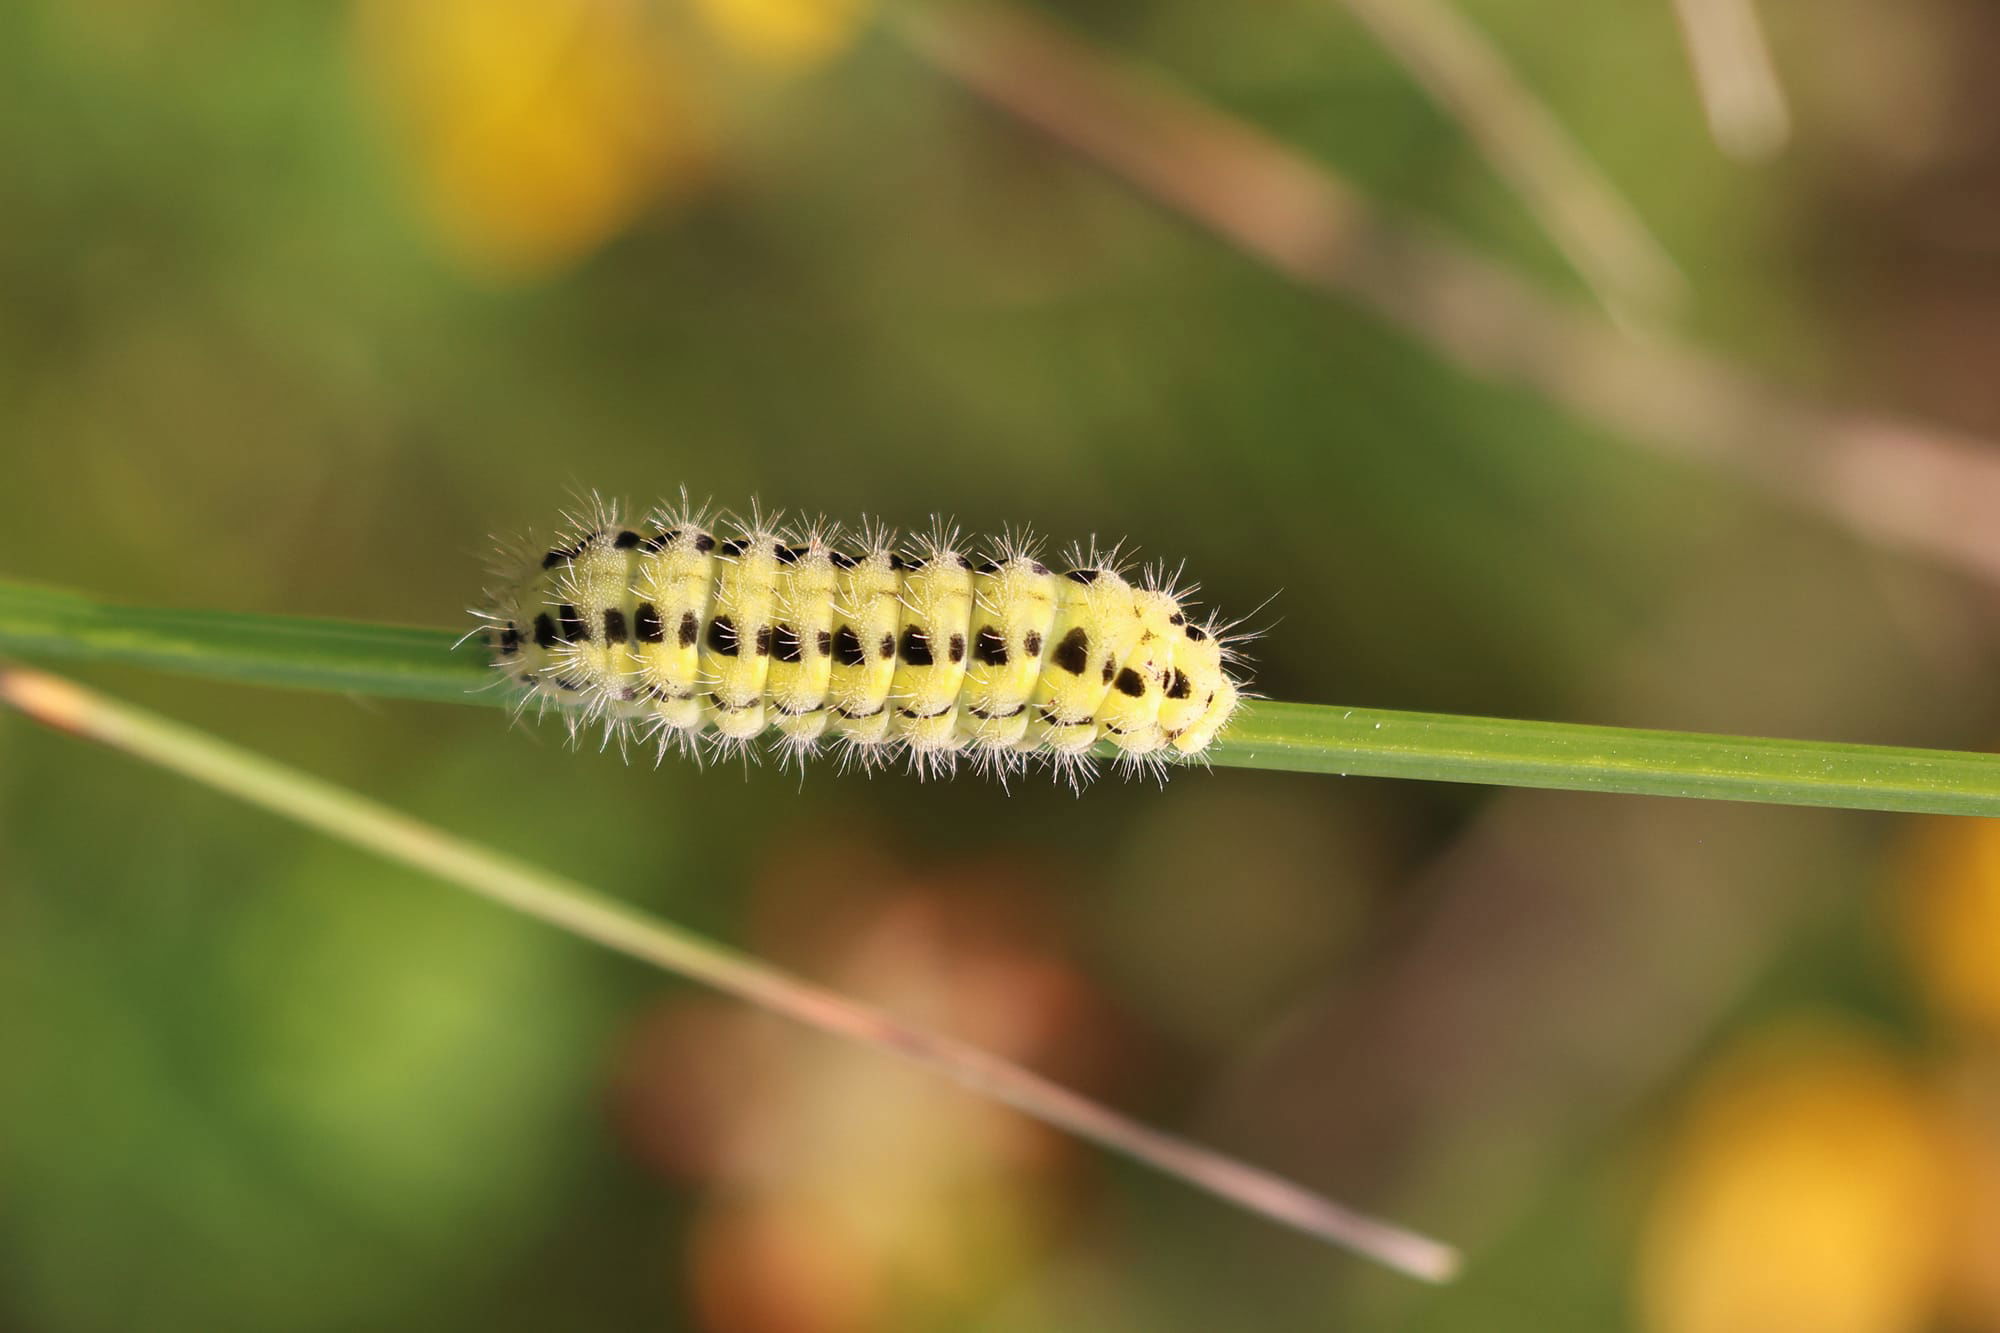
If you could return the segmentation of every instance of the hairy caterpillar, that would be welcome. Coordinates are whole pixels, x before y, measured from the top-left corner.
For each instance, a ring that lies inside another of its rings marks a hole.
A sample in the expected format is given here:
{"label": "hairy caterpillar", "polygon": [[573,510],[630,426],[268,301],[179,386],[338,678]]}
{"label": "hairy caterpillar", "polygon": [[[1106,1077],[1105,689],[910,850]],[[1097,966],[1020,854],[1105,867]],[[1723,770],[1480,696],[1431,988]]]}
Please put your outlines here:
{"label": "hairy caterpillar", "polygon": [[1169,761],[1199,758],[1236,710],[1244,688],[1225,668],[1240,659],[1227,626],[1187,618],[1183,590],[1158,566],[1128,581],[1117,552],[1076,549],[1065,572],[1041,563],[1028,536],[1011,534],[969,555],[945,526],[904,546],[873,523],[848,534],[825,522],[787,530],[774,519],[724,520],[722,535],[683,498],[628,527],[615,505],[596,500],[551,543],[514,543],[479,614],[496,667],[522,703],[567,712],[573,734],[598,720],[622,742],[634,735],[693,754],[744,751],[768,733],[783,758],[804,759],[831,741],[847,760],[873,766],[904,754],[919,775],[949,771],[962,756],[1003,779],[1037,757],[1080,780],[1101,743],[1127,767],[1162,774]]}

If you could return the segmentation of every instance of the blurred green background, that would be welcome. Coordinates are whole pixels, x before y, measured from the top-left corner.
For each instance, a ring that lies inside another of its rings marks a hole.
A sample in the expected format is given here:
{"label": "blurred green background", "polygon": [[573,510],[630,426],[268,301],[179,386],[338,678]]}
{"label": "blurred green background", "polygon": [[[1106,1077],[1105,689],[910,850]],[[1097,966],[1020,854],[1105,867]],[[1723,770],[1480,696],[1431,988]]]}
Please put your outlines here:
{"label": "blurred green background", "polygon": [[[1089,789],[631,765],[490,711],[267,692],[105,669],[91,681],[1049,1069],[1097,1097],[1467,1247],[1462,1283],[1422,1289],[909,1077],[878,1054],[764,1026],[635,966],[111,755],[0,717],[0,1327],[25,1330],[650,1328],[832,1333],[856,1329],[1878,1330],[2000,1327],[1994,1247],[1960,1244],[2000,1192],[1934,1199],[1937,1143],[1995,1145],[1990,970],[2000,975],[2000,913],[1983,843],[1909,870],[1914,823],[1882,816],[1225,772]],[[208,0],[20,0],[0,7],[0,573],[150,604],[455,625],[478,598],[490,534],[546,525],[577,487],[648,503],[683,487],[731,504],[1127,539],[1186,565],[1215,606],[1259,615],[1257,687],[1288,699],[1984,749],[1994,734],[1992,592],[1886,555],[1718,476],[1663,463],[1515,391],[1472,382],[1367,316],[1300,291],[964,93],[859,11],[761,0],[456,0],[242,5]],[[1710,142],[1668,4],[1478,1],[1467,8],[1653,226],[1690,279],[1692,332],[1727,357],[1837,399],[1995,432],[2000,160],[1990,79],[2000,26],[1974,1],[1766,7],[1800,133],[1775,164],[1733,163]],[[1584,294],[1467,138],[1336,5],[1114,1],[1065,9],[1078,28],[1567,295]],[[1812,1230],[1784,1206],[1935,1240],[1852,1266],[1810,1246],[1762,1321],[1728,1322],[1742,1283],[1700,1184],[1734,1160],[1689,1111],[1742,1043],[1823,1050],[1782,1036],[1803,1012],[1840,1031],[1829,1066],[1881,1074],[1860,1139],[1917,1143],[1856,1195],[1839,1165],[1781,1192],[1766,1235]]]}

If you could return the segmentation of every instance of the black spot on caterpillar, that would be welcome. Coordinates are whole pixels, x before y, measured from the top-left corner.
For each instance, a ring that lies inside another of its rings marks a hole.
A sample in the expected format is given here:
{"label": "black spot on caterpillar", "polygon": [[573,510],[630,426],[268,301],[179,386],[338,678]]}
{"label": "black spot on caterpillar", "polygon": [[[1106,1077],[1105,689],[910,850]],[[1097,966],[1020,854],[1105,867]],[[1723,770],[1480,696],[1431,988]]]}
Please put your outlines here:
{"label": "black spot on caterpillar", "polygon": [[785,757],[802,759],[829,744],[865,767],[904,756],[921,775],[949,770],[961,756],[1002,778],[1040,757],[1078,781],[1101,748],[1131,768],[1162,773],[1168,761],[1199,758],[1235,712],[1245,687],[1231,672],[1242,636],[1211,618],[1203,626],[1189,620],[1182,596],[1159,568],[1135,576],[1115,551],[1075,550],[1061,575],[1038,559],[1027,538],[1012,537],[969,555],[944,527],[900,550],[886,531],[866,525],[850,537],[826,525],[789,530],[764,519],[716,524],[684,504],[627,528],[613,506],[595,503],[553,542],[528,543],[500,570],[486,610],[490,651],[524,705],[558,708],[576,730],[597,721],[622,742],[635,736],[690,753],[736,752],[767,736]]}
{"label": "black spot on caterpillar", "polygon": [[650,602],[641,602],[635,610],[634,629],[636,640],[643,645],[664,642],[664,630],[656,607]]}
{"label": "black spot on caterpillar", "polygon": [[1056,649],[1051,660],[1055,666],[1073,675],[1082,675],[1087,668],[1090,640],[1088,631],[1080,626],[1070,630]]}

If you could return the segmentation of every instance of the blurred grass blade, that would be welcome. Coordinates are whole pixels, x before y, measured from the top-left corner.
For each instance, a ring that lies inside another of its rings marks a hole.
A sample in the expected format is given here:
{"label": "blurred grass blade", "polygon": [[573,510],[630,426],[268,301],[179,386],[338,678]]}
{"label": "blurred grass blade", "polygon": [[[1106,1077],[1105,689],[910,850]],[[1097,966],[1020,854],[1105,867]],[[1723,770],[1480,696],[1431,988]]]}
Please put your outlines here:
{"label": "blurred grass blade", "polygon": [[1445,0],[1342,0],[1348,10],[1392,52],[1435,101],[1452,114],[1610,312],[1643,327],[1677,308],[1685,298],[1685,282],[1676,266],[1631,205],[1596,166],[1547,105],[1536,99],[1485,34]]}
{"label": "blurred grass blade", "polygon": [[1446,1280],[1458,1266],[1455,1250],[1427,1238],[1358,1214],[1275,1176],[1182,1139],[1156,1131],[978,1048],[920,1029],[638,911],[578,884],[433,828],[398,811],[199,732],[36,671],[0,668],[0,701],[52,727],[116,748],[577,935],[823,1031],[892,1053],[1045,1122],[1153,1167],[1250,1210],[1429,1281]]}
{"label": "blurred grass blade", "polygon": [[1436,228],[1376,202],[1329,167],[1243,119],[1172,85],[1154,71],[1093,46],[1041,12],[986,0],[897,10],[893,29],[917,57],[959,86],[1301,287],[1370,310],[1470,377],[1531,389],[1584,423],[1671,458],[1727,469],[1789,502],[1824,513],[1861,536],[2000,582],[2000,451],[1989,441],[1929,424],[1850,412],[1769,382],[1694,344],[1651,330],[1640,340]]}
{"label": "blurred grass blade", "polygon": [[[1553,723],[1253,700],[1207,754],[1214,764],[1231,767],[1891,811],[2000,817],[2000,755],[1965,752]],[[259,615],[122,607],[70,593],[0,582],[0,653],[146,665],[228,680],[412,699],[505,705],[514,697],[497,689],[478,642],[454,652],[451,631]]]}
{"label": "blurred grass blade", "polygon": [[1697,87],[1713,137],[1724,152],[1746,161],[1766,159],[1782,149],[1790,135],[1790,113],[1752,0],[1675,0],[1675,7]]}

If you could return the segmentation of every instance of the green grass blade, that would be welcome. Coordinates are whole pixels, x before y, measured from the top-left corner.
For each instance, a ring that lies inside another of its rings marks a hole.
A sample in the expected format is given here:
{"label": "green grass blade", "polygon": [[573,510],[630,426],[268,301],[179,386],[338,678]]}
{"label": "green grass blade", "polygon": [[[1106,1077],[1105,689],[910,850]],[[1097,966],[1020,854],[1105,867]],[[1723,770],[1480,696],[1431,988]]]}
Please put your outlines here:
{"label": "green grass blade", "polygon": [[1267,769],[1873,810],[2000,816],[2000,754],[1650,730],[1271,702],[1253,704],[1216,744],[1216,764]]}
{"label": "green grass blade", "polygon": [[[1259,701],[1248,704],[1208,756],[1221,766],[1894,811],[2000,816],[2000,756],[1965,752],[1660,731]],[[237,681],[423,700],[500,705],[511,696],[485,687],[492,679],[477,641],[454,652],[451,631],[245,614],[122,607],[71,593],[0,583],[0,654],[142,665]]]}
{"label": "green grass blade", "polygon": [[449,702],[502,702],[496,692],[474,695],[493,680],[477,643],[453,654],[456,633],[435,629],[242,613],[122,606],[75,593],[0,580],[0,652],[26,657],[115,662],[256,684]]}

